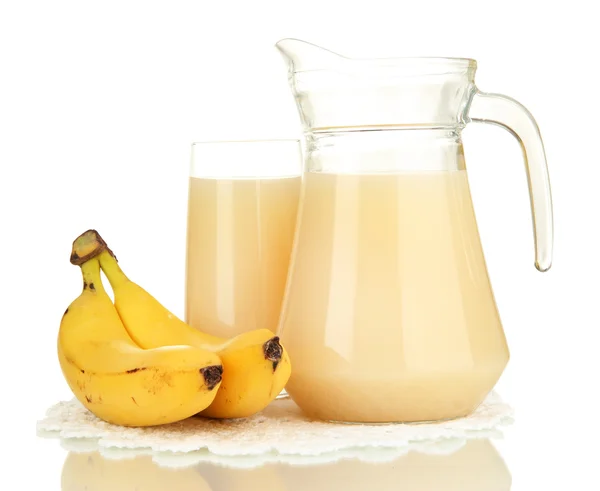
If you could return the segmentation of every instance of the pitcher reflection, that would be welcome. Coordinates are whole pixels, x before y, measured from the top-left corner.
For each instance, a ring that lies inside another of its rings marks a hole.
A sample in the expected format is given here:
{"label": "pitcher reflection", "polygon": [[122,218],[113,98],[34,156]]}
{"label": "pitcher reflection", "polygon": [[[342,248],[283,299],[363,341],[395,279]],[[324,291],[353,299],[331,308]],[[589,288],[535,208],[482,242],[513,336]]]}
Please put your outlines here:
{"label": "pitcher reflection", "polygon": [[471,440],[454,453],[446,455],[411,452],[390,462],[381,463],[346,460],[327,465],[304,467],[281,466],[281,471],[286,491],[323,491],[327,490],[360,491],[370,490],[385,491],[399,490],[408,491],[510,491],[512,479],[508,469],[500,455],[489,440]]}

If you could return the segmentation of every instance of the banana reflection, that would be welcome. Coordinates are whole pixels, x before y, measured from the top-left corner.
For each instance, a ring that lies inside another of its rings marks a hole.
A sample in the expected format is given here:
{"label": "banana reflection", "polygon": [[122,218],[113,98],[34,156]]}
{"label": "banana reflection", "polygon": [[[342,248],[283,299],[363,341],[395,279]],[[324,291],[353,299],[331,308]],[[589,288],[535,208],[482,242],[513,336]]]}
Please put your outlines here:
{"label": "banana reflection", "polygon": [[154,463],[149,455],[127,460],[112,460],[104,458],[97,452],[81,454],[70,453],[64,463],[62,478],[62,491],[217,491],[323,491],[327,490],[354,491],[374,489],[381,491],[395,490],[414,491],[509,491],[511,487],[511,476],[504,462],[489,440],[470,440],[460,449],[450,455],[436,455],[411,452],[390,462],[380,463],[365,462],[357,460],[344,460],[329,464],[309,465],[270,464],[252,469],[238,469],[204,463],[191,467],[180,469],[161,467]]}
{"label": "banana reflection", "polygon": [[140,456],[125,460],[114,460],[103,457],[98,452],[84,453],[76,453],[70,452],[65,461],[62,472],[62,491],[208,491],[212,491],[210,487],[195,468],[176,469],[160,467],[153,462],[151,456]]}

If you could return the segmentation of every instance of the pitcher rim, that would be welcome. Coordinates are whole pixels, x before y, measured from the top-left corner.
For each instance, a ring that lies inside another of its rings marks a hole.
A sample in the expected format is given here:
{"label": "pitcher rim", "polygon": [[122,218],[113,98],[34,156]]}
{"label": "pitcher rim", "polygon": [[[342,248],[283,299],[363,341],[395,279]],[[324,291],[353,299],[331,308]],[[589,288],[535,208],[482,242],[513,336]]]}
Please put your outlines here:
{"label": "pitcher rim", "polygon": [[[282,44],[286,41],[295,41],[307,44],[319,49],[330,53],[345,61],[387,66],[400,66],[406,63],[410,63],[414,64],[423,63],[424,65],[431,64],[438,66],[445,66],[451,69],[460,70],[477,69],[477,62],[474,58],[462,57],[422,56],[377,57],[373,58],[355,57],[349,57],[307,41],[296,38],[283,38],[274,45],[280,49]],[[327,71],[331,69],[327,68],[315,68],[317,69],[298,70],[294,70],[295,73],[300,73],[318,71]]]}

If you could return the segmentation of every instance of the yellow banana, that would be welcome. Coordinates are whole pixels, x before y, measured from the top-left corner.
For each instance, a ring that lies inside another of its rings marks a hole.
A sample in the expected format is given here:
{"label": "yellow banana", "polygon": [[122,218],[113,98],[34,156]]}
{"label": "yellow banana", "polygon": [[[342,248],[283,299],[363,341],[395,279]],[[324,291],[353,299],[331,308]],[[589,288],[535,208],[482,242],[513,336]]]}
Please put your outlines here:
{"label": "yellow banana", "polygon": [[221,381],[222,367],[220,360],[215,353],[189,346],[172,346],[148,350],[140,349],[129,336],[101,282],[99,261],[95,257],[81,264],[84,283],[82,293],[66,310],[61,321],[58,339],[58,355],[61,368],[68,384],[79,401],[98,417],[108,422],[125,426],[147,426],[175,422],[189,417],[206,408],[215,398]]}
{"label": "yellow banana", "polygon": [[[97,253],[102,269],[110,282],[114,292],[115,306],[124,325],[132,339],[142,348],[153,348],[173,344],[184,344],[208,350],[218,354],[224,368],[222,383],[213,403],[199,414],[204,416],[218,418],[237,418],[249,416],[264,409],[282,390],[290,377],[291,365],[288,354],[279,342],[279,338],[266,328],[245,333],[228,340],[203,333],[187,324],[170,312],[140,286],[129,280],[119,266],[115,257],[96,231],[90,230],[81,235],[89,238],[86,243],[96,240]],[[82,256],[95,254],[92,247],[77,249],[76,253]]]}

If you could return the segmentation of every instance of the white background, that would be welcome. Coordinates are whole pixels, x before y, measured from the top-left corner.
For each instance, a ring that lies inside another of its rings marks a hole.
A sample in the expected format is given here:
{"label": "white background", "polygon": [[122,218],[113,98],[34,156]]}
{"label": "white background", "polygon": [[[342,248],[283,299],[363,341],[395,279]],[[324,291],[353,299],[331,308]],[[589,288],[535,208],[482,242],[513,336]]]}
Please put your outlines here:
{"label": "white background", "polygon": [[551,271],[543,275],[533,268],[533,243],[526,181],[519,146],[510,134],[492,126],[472,125],[463,132],[472,192],[489,271],[513,358],[496,389],[517,409],[517,423],[497,445],[512,474],[514,491],[544,489],[548,483],[567,489],[599,489],[593,438],[599,436],[598,413],[600,322],[599,158],[598,25],[593,2],[575,0],[568,2],[504,1],[338,2],[323,0],[225,2],[221,1],[5,1],[0,4],[0,291],[2,352],[0,356],[2,457],[0,480],[18,476],[11,489],[33,488],[33,481],[50,490],[60,489],[60,472],[65,453],[56,442],[35,438],[35,422],[50,404],[71,397],[56,360],[55,345],[60,316],[81,289],[79,270],[68,263],[71,241],[88,227],[100,230],[131,277],[153,293],[174,312],[182,315],[187,179],[192,140],[301,137],[298,118],[287,84],[285,65],[272,45],[282,37],[299,37],[350,56],[455,56],[476,58],[479,64],[476,82],[482,90],[508,94],[523,103],[536,117],[545,142],[554,200],[555,224],[555,261]]}

